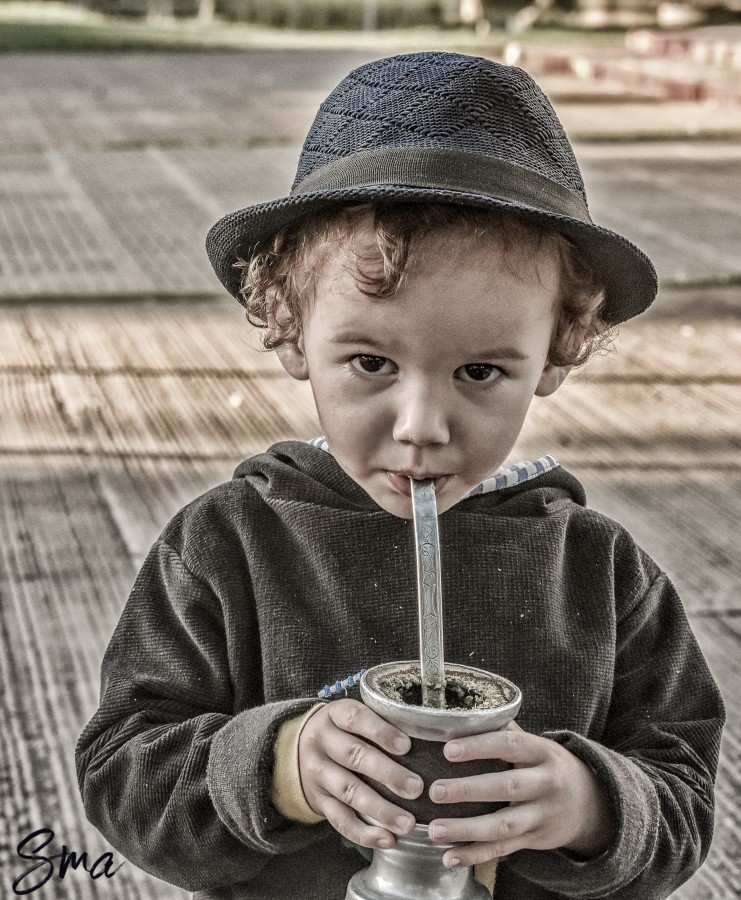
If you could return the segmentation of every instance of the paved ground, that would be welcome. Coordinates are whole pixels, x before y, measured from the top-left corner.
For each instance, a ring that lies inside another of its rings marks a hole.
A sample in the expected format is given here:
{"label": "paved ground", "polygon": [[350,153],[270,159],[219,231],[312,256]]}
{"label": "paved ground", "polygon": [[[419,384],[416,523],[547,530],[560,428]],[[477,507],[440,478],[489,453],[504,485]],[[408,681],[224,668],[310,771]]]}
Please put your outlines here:
{"label": "paved ground", "polygon": [[[368,59],[368,54],[337,52],[325,54],[295,53],[287,66],[280,52],[243,54],[40,56],[22,54],[3,58],[0,73],[0,297],[70,297],[150,294],[163,297],[220,290],[201,247],[208,227],[226,210],[284,194],[291,185],[300,144],[321,99],[347,69]],[[714,116],[741,136],[741,107],[661,102],[612,92],[607,84],[598,96],[583,80],[549,75],[543,81],[571,133],[575,136],[595,219],[634,238],[653,258],[663,279],[674,283],[741,277],[741,256],[738,252],[738,209],[741,204],[741,141],[586,143],[584,138],[611,135],[619,126],[622,138],[686,133],[688,124],[716,134],[706,117]]]}
{"label": "paved ground", "polygon": [[[284,378],[273,357],[257,352],[254,337],[231,301],[202,303],[93,302],[96,297],[210,294],[217,286],[201,248],[206,228],[224,210],[281,193],[289,183],[299,139],[321,97],[359,57],[358,53],[59,57],[13,56],[0,61],[0,298],[48,301],[0,306],[0,674],[5,712],[0,719],[0,884],[4,893],[21,868],[14,847],[22,835],[45,825],[55,829],[57,853],[62,843],[95,856],[108,848],[84,820],[74,783],[71,746],[96,704],[101,654],[144,552],[165,520],[193,495],[228,476],[238,460],[282,437],[318,434],[308,390]],[[738,523],[741,512],[741,312],[738,251],[741,154],[738,141],[596,143],[583,140],[577,146],[597,219],[634,237],[655,259],[666,286],[653,314],[623,329],[617,352],[595,361],[552,398],[536,404],[516,451],[523,457],[553,451],[585,481],[591,502],[628,526],[677,581],[703,647],[729,701],[741,690]],[[718,110],[615,96],[599,101],[583,83],[551,76],[552,97],[572,133],[583,138],[620,133],[659,136]],[[741,789],[741,714],[731,702],[718,783],[717,835],[709,862],[677,896],[683,900],[731,900],[741,893],[738,797]],[[112,880],[94,881],[73,872],[38,895],[63,900],[173,900],[185,896],[126,865]],[[733,134],[738,112],[722,108],[727,134]]]}
{"label": "paved ground", "polygon": [[[267,200],[289,191],[299,150],[294,145],[246,148],[232,145],[172,148],[154,145],[128,150],[48,150],[31,154],[0,153],[0,297],[72,297],[146,294],[173,297],[221,290],[202,248],[206,231],[223,212],[257,200]],[[589,192],[594,219],[632,238],[652,257],[664,282],[712,281],[741,277],[737,222],[741,199],[741,144],[670,143],[577,146]]]}

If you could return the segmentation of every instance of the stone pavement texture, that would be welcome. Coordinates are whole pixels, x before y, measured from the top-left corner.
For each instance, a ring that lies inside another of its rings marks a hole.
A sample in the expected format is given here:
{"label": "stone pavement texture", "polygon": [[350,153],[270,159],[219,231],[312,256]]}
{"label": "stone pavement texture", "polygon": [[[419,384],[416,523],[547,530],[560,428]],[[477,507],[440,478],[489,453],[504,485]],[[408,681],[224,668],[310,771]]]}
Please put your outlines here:
{"label": "stone pavement texture", "polygon": [[[24,301],[0,305],[0,674],[5,689],[0,727],[0,883],[3,893],[22,869],[14,851],[19,838],[42,825],[54,828],[60,844],[96,855],[110,849],[84,818],[75,786],[71,749],[82,725],[96,706],[100,658],[144,553],[168,517],[196,494],[229,476],[238,460],[284,437],[313,437],[319,431],[307,385],[289,381],[272,355],[261,353],[236,304],[228,299],[181,303],[177,297],[210,296],[220,290],[202,250],[206,229],[222,212],[287,191],[301,140],[319,102],[344,73],[371,54],[337,53],[162,54],[0,57],[0,299]],[[741,715],[733,701],[741,688],[738,523],[741,512],[741,307],[739,295],[741,116],[736,106],[659,102],[607,80],[599,88],[573,75],[551,74],[542,79],[576,143],[596,219],[633,237],[655,260],[665,286],[653,312],[622,329],[616,353],[595,360],[550,399],[535,403],[515,454],[524,457],[553,452],[584,481],[592,504],[623,522],[672,575],[730,706],[719,775],[716,838],[707,865],[674,896],[680,900],[732,900],[740,895]],[[185,894],[127,865],[111,880],[94,881],[74,871],[45,889],[56,900],[183,900]],[[723,141],[608,141],[604,138],[663,138],[690,134],[695,127]]]}
{"label": "stone pavement texture", "polygon": [[[299,148],[320,101],[346,71],[370,57],[359,53],[294,54],[288,67],[279,52],[174,55],[140,54],[73,56],[9,55],[0,65],[0,298],[30,298],[129,295],[178,296],[220,291],[201,246],[208,227],[225,211],[285,194],[292,181]],[[622,138],[686,134],[687,124],[717,132],[702,116],[717,115],[741,137],[741,104],[706,109],[702,104],[672,104],[620,95],[600,99],[579,79],[545,75],[544,84],[577,144],[595,219],[630,236],[652,256],[665,283],[730,280],[741,277],[741,256],[738,251],[738,209],[741,204],[741,141],[705,142],[586,143],[577,139],[611,136],[619,127]]]}

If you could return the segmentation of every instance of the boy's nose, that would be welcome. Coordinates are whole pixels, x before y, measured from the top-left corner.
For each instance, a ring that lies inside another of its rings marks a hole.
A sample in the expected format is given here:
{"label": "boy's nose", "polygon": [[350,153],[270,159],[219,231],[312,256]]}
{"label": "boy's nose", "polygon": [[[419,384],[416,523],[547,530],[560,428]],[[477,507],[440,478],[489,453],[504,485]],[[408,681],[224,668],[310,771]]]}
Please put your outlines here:
{"label": "boy's nose", "polygon": [[417,389],[406,392],[398,407],[393,432],[394,441],[422,446],[433,444],[447,444],[450,439],[448,418],[442,402],[435,392],[429,389]]}

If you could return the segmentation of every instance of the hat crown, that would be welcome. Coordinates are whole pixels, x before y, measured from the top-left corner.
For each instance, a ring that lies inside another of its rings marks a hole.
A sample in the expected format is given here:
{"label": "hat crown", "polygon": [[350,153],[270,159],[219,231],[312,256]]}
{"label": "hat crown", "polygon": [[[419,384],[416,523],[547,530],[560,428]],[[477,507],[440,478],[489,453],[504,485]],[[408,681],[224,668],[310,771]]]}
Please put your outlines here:
{"label": "hat crown", "polygon": [[353,70],[323,102],[305,142],[290,195],[237,210],[222,217],[208,232],[207,250],[216,274],[234,297],[245,303],[241,288],[241,268],[281,229],[337,205],[376,202],[417,202],[452,203],[503,210],[560,232],[578,248],[592,268],[605,288],[603,318],[609,325],[626,320],[647,308],[656,296],[657,280],[654,268],[643,252],[623,236],[594,224],[588,211],[582,178],[571,146],[547,97],[524,71],[487,60],[453,53],[434,52],[401,55],[375,61]]}
{"label": "hat crown", "polygon": [[364,152],[395,148],[444,148],[507,161],[553,181],[580,197],[586,206],[583,181],[569,141],[549,101],[532,79],[523,70],[484,59],[452,53],[437,52],[408,54],[377,60],[353,70],[330,94],[320,108],[304,144],[293,189],[316,170],[339,159]]}

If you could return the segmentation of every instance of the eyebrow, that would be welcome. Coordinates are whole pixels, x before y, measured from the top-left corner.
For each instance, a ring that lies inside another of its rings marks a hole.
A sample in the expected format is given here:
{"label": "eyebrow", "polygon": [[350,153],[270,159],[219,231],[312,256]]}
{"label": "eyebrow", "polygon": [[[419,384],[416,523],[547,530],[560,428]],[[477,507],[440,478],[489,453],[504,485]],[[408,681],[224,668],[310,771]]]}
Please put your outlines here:
{"label": "eyebrow", "polygon": [[382,344],[363,333],[349,332],[342,332],[329,339],[329,342],[335,344],[362,344],[370,346],[376,349],[384,349]]}
{"label": "eyebrow", "polygon": [[523,361],[528,359],[529,355],[514,347],[506,347],[495,348],[482,351],[477,354],[472,354],[472,358],[480,359],[487,358],[492,358],[518,360]]}
{"label": "eyebrow", "polygon": [[[365,334],[357,332],[342,332],[329,339],[330,343],[337,344],[362,344],[385,353],[394,352],[393,340],[389,345],[383,344]],[[515,347],[506,346],[504,347],[487,349],[474,353],[468,354],[471,360],[486,359],[502,359],[523,361],[528,359],[529,355]]]}

